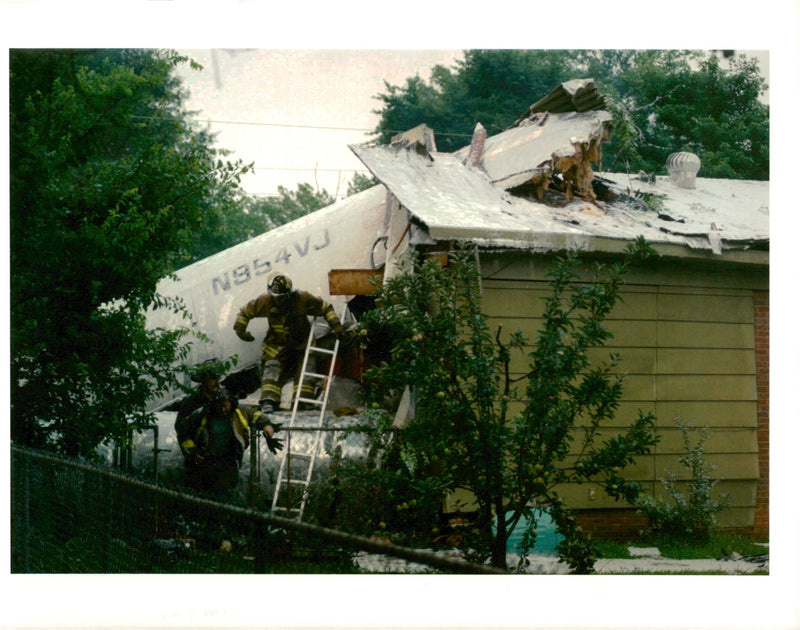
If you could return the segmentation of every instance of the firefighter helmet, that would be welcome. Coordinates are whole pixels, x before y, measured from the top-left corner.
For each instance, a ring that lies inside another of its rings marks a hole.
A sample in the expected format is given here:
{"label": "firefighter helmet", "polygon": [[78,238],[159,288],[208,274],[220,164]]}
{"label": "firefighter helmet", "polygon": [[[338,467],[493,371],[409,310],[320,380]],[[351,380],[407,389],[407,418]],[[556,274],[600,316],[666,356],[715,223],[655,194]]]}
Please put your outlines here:
{"label": "firefighter helmet", "polygon": [[230,400],[231,410],[232,411],[238,407],[238,401],[237,397],[224,387],[221,387],[213,398],[210,403],[210,410],[212,414],[217,415],[221,414],[222,408],[222,404],[224,400]]}
{"label": "firefighter helmet", "polygon": [[274,273],[268,280],[268,290],[270,294],[274,296],[287,295],[292,291],[292,281],[288,276],[282,273]]}
{"label": "firefighter helmet", "polygon": [[214,358],[205,361],[197,365],[192,369],[190,377],[193,382],[202,383],[208,380],[218,379],[223,371],[223,367],[220,361]]}

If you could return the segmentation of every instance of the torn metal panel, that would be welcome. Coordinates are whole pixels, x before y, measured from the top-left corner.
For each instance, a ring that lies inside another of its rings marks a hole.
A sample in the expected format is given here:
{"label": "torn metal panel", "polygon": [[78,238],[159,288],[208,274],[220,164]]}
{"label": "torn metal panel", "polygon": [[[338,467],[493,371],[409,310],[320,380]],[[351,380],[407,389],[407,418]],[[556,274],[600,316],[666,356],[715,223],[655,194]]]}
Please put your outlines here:
{"label": "torn metal panel", "polygon": [[[543,204],[535,204],[516,198],[493,186],[484,173],[464,166],[453,154],[434,154],[431,159],[425,158],[412,151],[397,150],[382,146],[361,146],[350,147],[373,174],[424,227],[426,232],[435,239],[453,237],[458,239],[466,227],[471,234],[476,230],[500,238],[531,231],[548,232],[554,227],[549,215],[549,208]],[[569,226],[563,226],[563,232],[577,232]]]}
{"label": "torn metal panel", "polygon": [[410,255],[412,250],[411,232],[412,226],[412,217],[406,208],[396,199],[396,195],[393,195],[391,215],[386,233],[386,257],[384,278],[388,281],[401,271],[404,263]]}
{"label": "torn metal panel", "polygon": [[[599,144],[609,138],[611,131],[611,114],[604,111],[580,112],[541,115],[529,125],[513,128],[486,139],[481,164],[493,184],[506,190],[517,187],[532,181],[541,181],[545,187],[549,177],[556,173],[565,173],[572,167],[590,161],[599,161]],[[454,154],[465,160],[469,149],[465,147]]]}
{"label": "torn metal panel", "polygon": [[398,145],[415,146],[421,154],[435,152],[436,148],[434,131],[424,123],[411,129],[393,136],[389,144]]}
{"label": "torn metal panel", "polygon": [[329,289],[331,296],[338,295],[373,295],[382,283],[384,270],[366,269],[331,269],[328,274],[329,280]]}

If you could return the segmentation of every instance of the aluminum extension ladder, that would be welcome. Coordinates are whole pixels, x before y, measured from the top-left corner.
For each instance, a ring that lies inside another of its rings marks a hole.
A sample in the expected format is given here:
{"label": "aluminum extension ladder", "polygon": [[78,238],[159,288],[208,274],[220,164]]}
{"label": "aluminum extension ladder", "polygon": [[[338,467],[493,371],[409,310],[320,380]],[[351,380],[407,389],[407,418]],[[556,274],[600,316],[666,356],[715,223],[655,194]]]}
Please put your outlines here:
{"label": "aluminum extension ladder", "polygon": [[[300,374],[287,432],[285,453],[279,469],[271,509],[274,514],[301,521],[308,496],[308,491],[316,459],[322,432],[313,429],[322,427],[340,341],[336,338],[333,349],[322,348],[314,344],[315,321],[311,327]],[[304,403],[319,407],[319,413],[315,427],[311,427],[313,434],[310,447],[301,451],[292,451],[292,428],[294,428],[300,403]],[[303,385],[307,378],[324,381],[323,392],[320,400],[302,397]],[[313,353],[331,357],[327,375],[307,370],[309,358]],[[299,506],[295,499],[300,492]],[[300,470],[293,473],[293,466]]]}

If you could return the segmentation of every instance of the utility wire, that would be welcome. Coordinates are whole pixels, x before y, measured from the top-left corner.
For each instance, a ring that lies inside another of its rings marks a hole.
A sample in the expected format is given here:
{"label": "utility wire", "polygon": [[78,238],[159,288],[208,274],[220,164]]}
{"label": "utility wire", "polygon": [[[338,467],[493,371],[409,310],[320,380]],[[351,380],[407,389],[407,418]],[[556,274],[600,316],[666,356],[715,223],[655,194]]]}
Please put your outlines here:
{"label": "utility wire", "polygon": [[327,126],[275,123],[268,123],[244,121],[231,121],[207,119],[197,119],[205,122],[218,124],[241,125],[273,127],[288,128],[300,128],[322,130],[347,131],[355,131],[367,133],[371,131],[369,129]]}
{"label": "utility wire", "polygon": [[[257,122],[207,119],[202,120],[196,119],[200,122],[219,124],[289,128],[309,129],[339,131],[358,131],[364,133],[370,133],[375,130],[359,128],[325,126]],[[369,173],[368,169],[332,169],[268,167],[253,167],[253,171],[287,171],[310,172],[350,172]],[[176,117],[135,115],[131,118],[144,120],[177,121],[183,120]],[[471,137],[471,134],[448,133],[433,132],[438,136]],[[278,197],[279,193],[247,193],[254,196]],[[389,129],[383,131],[391,133],[402,133],[402,131]],[[335,195],[343,198],[348,195]]]}
{"label": "utility wire", "polygon": [[302,168],[292,167],[294,168],[286,167],[255,167],[251,170],[262,170],[285,171],[302,171],[325,172],[369,172],[368,169],[340,168]]}
{"label": "utility wire", "polygon": [[[204,122],[218,124],[288,128],[293,128],[338,131],[356,131],[364,133],[371,133],[376,130],[371,129],[344,127],[309,125],[281,123],[272,123],[245,121],[202,119],[197,118],[197,122]],[[171,117],[147,116],[136,115],[131,118],[147,120],[180,120],[179,118]],[[458,133],[434,132],[436,135],[443,136],[466,137],[472,137],[472,134]],[[390,133],[401,133],[405,130],[397,130],[387,129],[382,131]]]}

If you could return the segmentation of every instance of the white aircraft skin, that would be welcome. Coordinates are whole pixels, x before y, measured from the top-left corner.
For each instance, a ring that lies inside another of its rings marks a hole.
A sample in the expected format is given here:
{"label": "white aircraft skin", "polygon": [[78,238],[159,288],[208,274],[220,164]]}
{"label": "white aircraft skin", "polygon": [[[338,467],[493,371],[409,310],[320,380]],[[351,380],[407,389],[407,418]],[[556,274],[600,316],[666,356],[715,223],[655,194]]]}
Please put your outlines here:
{"label": "white aircraft skin", "polygon": [[[307,291],[332,303],[339,317],[343,320],[348,296],[330,296],[328,274],[331,269],[368,269],[381,264],[383,260],[373,260],[373,249],[378,257],[384,249],[374,244],[386,233],[385,188],[379,185],[176,271],[177,280],[163,279],[156,288],[162,296],[182,298],[199,331],[208,336],[210,344],[194,338],[186,364],[193,365],[210,358],[224,360],[238,354],[236,371],[260,362],[262,340],[267,330],[266,319],[252,319],[248,328],[257,341],[247,343],[236,336],[232,327],[241,307],[267,290],[266,278],[273,271],[285,272],[292,280],[294,288]],[[147,312],[147,328],[176,329],[187,325],[186,320],[165,308]],[[151,401],[147,408],[153,411],[184,395],[179,389]]]}

